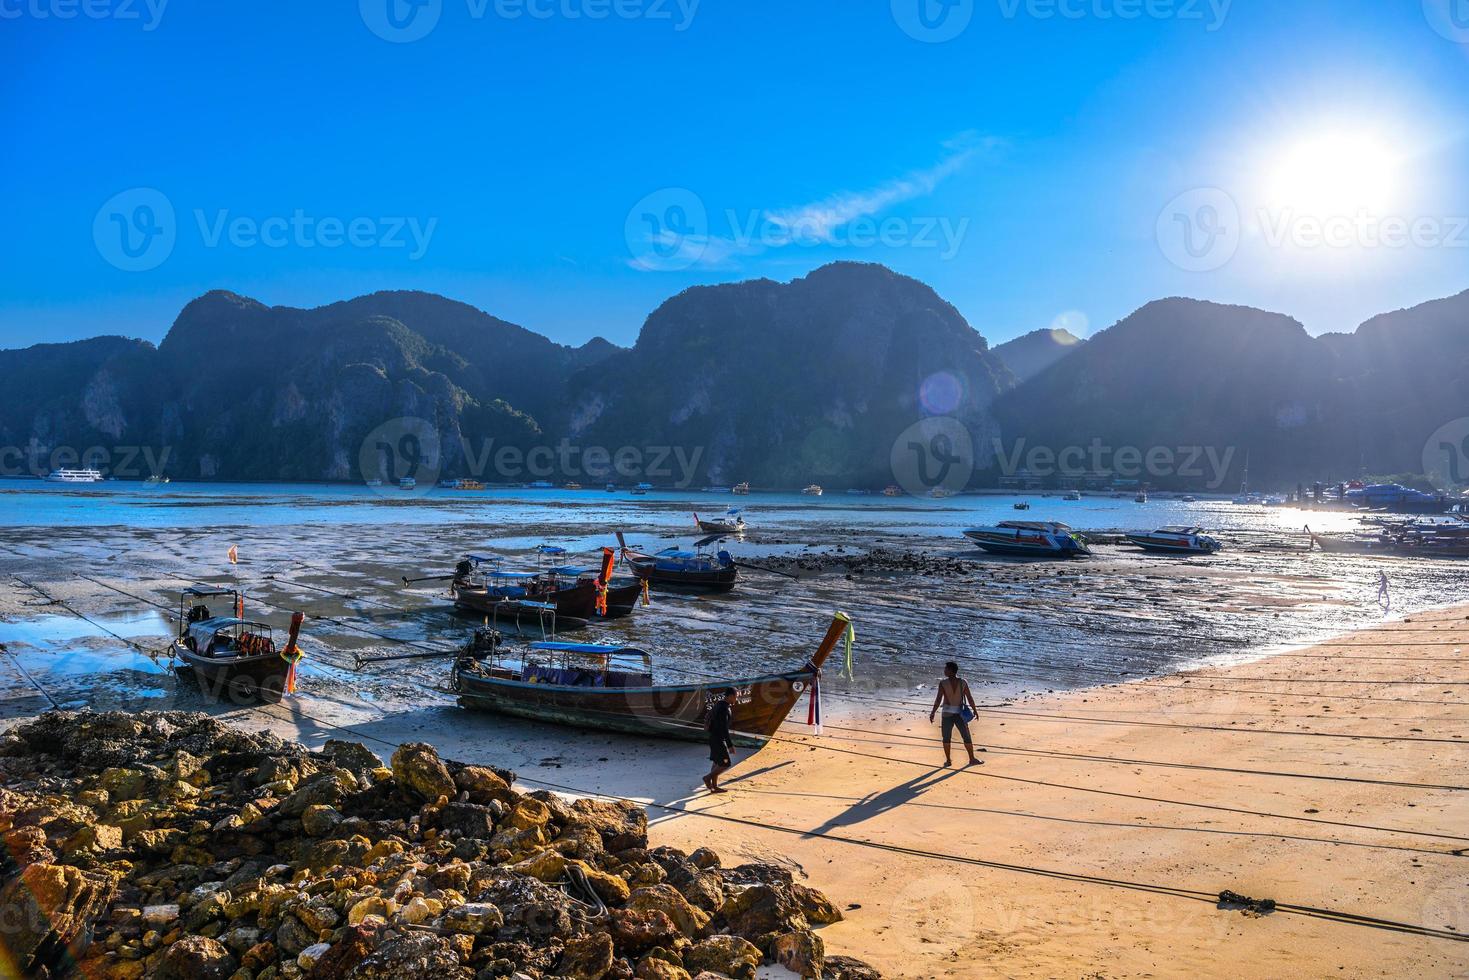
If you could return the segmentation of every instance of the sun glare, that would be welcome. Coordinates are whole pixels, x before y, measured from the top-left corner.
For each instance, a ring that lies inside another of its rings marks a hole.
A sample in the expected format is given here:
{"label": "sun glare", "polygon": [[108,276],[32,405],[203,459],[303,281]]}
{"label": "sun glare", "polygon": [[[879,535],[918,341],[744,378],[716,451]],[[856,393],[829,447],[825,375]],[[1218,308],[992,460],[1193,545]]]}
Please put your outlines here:
{"label": "sun glare", "polygon": [[1355,215],[1363,211],[1379,213],[1390,206],[1398,186],[1397,161],[1389,142],[1371,133],[1334,132],[1315,135],[1287,147],[1275,162],[1270,196],[1277,207],[1292,209],[1300,214],[1324,218]]}

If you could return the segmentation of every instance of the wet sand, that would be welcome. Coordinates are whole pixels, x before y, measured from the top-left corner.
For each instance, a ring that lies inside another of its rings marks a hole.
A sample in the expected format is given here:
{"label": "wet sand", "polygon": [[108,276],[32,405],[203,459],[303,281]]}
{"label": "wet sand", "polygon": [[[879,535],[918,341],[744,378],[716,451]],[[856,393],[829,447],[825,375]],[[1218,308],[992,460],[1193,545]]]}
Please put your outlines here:
{"label": "wet sand", "polygon": [[[675,664],[712,666],[738,636],[737,665],[782,663],[804,655],[834,606],[858,617],[858,680],[827,685],[826,732],[812,736],[799,706],[775,743],[739,758],[727,796],[709,797],[698,786],[708,760],[701,746],[591,734],[463,712],[441,690],[443,664],[429,661],[358,673],[350,658],[399,648],[363,630],[445,646],[463,633],[430,594],[389,588],[413,548],[424,574],[435,569],[424,545],[397,540],[388,526],[343,544],[339,527],[248,531],[247,564],[228,572],[217,559],[240,530],[27,532],[3,539],[0,617],[59,628],[74,613],[46,602],[25,581],[145,650],[161,647],[167,622],[141,599],[164,602],[206,555],[218,582],[236,576],[267,602],[312,609],[312,665],[300,696],[266,709],[220,707],[180,689],[154,660],[87,626],[17,643],[0,661],[0,722],[47,708],[31,680],[65,703],[197,708],[313,743],[354,736],[385,755],[400,741],[432,740],[446,756],[514,768],[528,787],[629,797],[653,805],[657,841],[789,865],[853,910],[827,933],[834,948],[870,960],[892,976],[1466,976],[1468,965],[1469,883],[1463,852],[1469,845],[1467,609],[1422,612],[1316,646],[1259,659],[1273,628],[1314,629],[1385,617],[1370,601],[1366,568],[1315,558],[1293,575],[1271,555],[1176,563],[1113,554],[1088,565],[1027,565],[948,556],[959,568],[883,568],[881,561],[808,557],[800,582],[748,576],[742,602],[660,600],[624,628],[640,642],[681,641]],[[969,665],[985,710],[976,725],[984,767],[945,770],[917,677],[956,632],[922,612],[947,601],[984,642]],[[1215,907],[1223,889],[1283,903],[1268,916]],[[1400,601],[1445,596],[1442,583],[1462,573],[1427,569]],[[454,553],[489,529],[436,529],[432,551]],[[79,654],[115,662],[101,680],[65,668]],[[994,617],[1016,624],[996,648]],[[300,561],[334,542],[333,562]],[[856,542],[811,541],[827,553]],[[1026,639],[1050,627],[1049,646]],[[768,542],[767,561],[787,545]]]}

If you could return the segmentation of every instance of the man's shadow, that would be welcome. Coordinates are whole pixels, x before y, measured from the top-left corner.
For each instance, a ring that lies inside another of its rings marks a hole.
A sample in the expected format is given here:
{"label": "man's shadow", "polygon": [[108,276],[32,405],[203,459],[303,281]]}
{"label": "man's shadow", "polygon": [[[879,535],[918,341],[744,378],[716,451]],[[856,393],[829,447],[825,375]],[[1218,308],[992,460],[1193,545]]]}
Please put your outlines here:
{"label": "man's shadow", "polygon": [[880,792],[867,795],[819,826],[807,832],[806,837],[816,836],[833,830],[839,827],[854,825],[881,815],[913,801],[930,789],[942,782],[957,775],[961,770],[953,768],[937,768],[932,771]]}

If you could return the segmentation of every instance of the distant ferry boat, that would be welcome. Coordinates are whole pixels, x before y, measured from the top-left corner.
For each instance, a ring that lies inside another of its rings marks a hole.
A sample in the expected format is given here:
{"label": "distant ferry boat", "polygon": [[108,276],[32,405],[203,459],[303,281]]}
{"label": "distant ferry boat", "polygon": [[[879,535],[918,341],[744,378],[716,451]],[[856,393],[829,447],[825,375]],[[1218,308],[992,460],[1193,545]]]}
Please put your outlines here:
{"label": "distant ferry boat", "polygon": [[730,492],[737,495],[748,495],[750,492],[750,484],[747,482],[741,482],[733,487]]}
{"label": "distant ferry boat", "polygon": [[820,496],[823,494],[823,487],[813,484],[808,486],[801,491],[803,495]]}
{"label": "distant ferry boat", "polygon": [[1078,491],[1070,491],[1065,494],[1062,499],[1065,501],[1070,501],[1074,502],[1082,499],[1081,493]]}
{"label": "distant ferry boat", "polygon": [[412,490],[416,489],[417,485],[416,479],[412,477],[405,477],[400,479],[398,485],[401,490]]}
{"label": "distant ferry boat", "polygon": [[649,483],[640,483],[631,491],[635,495],[645,495],[653,489],[653,485]]}
{"label": "distant ferry boat", "polygon": [[46,479],[53,482],[74,483],[86,483],[99,482],[104,479],[102,473],[95,469],[75,469],[59,468],[51,472]]}

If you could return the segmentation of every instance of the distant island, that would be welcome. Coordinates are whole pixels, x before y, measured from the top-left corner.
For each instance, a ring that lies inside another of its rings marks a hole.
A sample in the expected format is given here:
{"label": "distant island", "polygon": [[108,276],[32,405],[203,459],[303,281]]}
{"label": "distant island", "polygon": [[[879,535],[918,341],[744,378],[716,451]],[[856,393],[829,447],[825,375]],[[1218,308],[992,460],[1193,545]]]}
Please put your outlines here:
{"label": "distant island", "polygon": [[[1099,476],[1118,450],[1214,450],[1214,465],[1198,472],[1149,472],[1144,481],[1168,490],[1287,486],[1373,474],[1421,475],[1426,439],[1469,410],[1469,292],[1374,318],[1351,332],[1311,337],[1300,323],[1284,315],[1181,298],[1158,300],[1084,341],[1062,331],[1041,330],[995,348],[930,286],[881,266],[843,262],[786,283],[763,279],[685,290],[653,311],[629,350],[598,339],[573,348],[449,298],[421,292],[382,292],[310,310],[274,307],[226,291],[212,291],[187,304],[160,345],[112,336],[0,352],[0,467],[7,476],[63,464],[99,447],[115,467],[117,449],[147,447],[156,475],[185,480],[361,480],[366,450],[385,423],[419,425],[438,442],[435,476],[501,482],[517,477],[496,469],[497,452],[550,451],[552,480],[619,478],[613,457],[620,448],[683,450],[695,483],[799,488],[810,483],[878,489],[892,482],[894,446],[921,417],[949,417],[973,438],[965,485],[998,486],[1035,460],[1071,449],[1072,465]],[[562,472],[558,446],[597,449],[596,463]]]}

